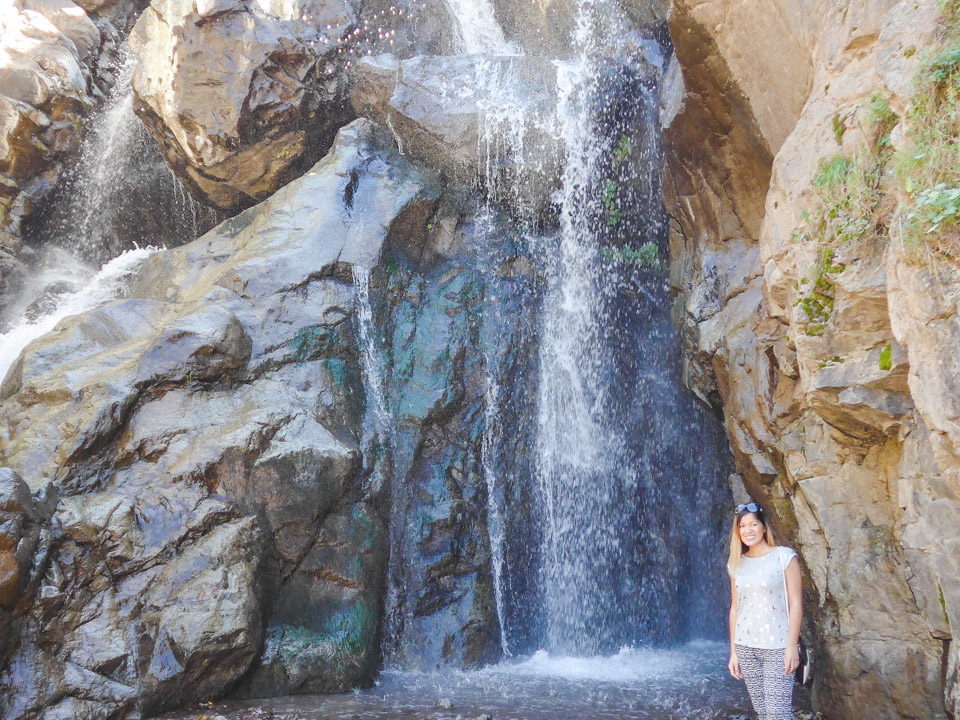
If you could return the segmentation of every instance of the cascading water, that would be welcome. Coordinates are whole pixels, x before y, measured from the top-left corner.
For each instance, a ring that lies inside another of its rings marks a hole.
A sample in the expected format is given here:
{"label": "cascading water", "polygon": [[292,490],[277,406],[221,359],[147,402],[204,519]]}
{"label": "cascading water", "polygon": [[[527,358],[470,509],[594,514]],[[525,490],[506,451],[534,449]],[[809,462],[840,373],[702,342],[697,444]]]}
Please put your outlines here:
{"label": "cascading water", "polygon": [[91,118],[76,166],[70,170],[58,197],[23,224],[27,245],[21,257],[31,263],[29,278],[18,297],[4,309],[0,322],[0,379],[28,342],[51,330],[64,317],[85,311],[115,299],[125,290],[127,278],[156,246],[174,246],[187,242],[219,220],[217,213],[194,202],[174,177],[134,113],[131,81],[134,68],[133,56],[125,52],[117,72],[117,78],[102,109]]}
{"label": "cascading water", "polygon": [[67,174],[59,196],[24,226],[26,243],[41,246],[52,244],[69,250],[89,263],[101,265],[134,246],[174,246],[192,238],[220,220],[217,213],[192,199],[160,156],[156,145],[136,116],[133,108],[134,96],[132,81],[136,59],[128,52],[124,52],[116,73],[116,79],[102,108],[91,118],[82,142],[78,162]]}
{"label": "cascading water", "polygon": [[486,385],[484,395],[484,432],[482,450],[483,472],[487,495],[487,528],[490,545],[496,609],[499,626],[501,652],[504,657],[511,656],[506,626],[506,615],[503,584],[504,580],[505,548],[504,527],[500,506],[500,493],[497,482],[496,469],[497,465],[496,452],[500,440],[498,433],[499,387],[491,371],[491,362],[489,357],[485,357],[485,377]]}
{"label": "cascading water", "polygon": [[[543,531],[540,573],[544,618],[541,644],[551,652],[581,655],[614,652],[623,645],[674,642],[700,634],[719,635],[719,605],[714,601],[702,626],[695,627],[687,597],[699,587],[716,587],[720,524],[710,512],[723,499],[729,462],[711,422],[680,390],[676,368],[679,348],[668,318],[669,298],[661,275],[665,241],[660,204],[656,74],[647,57],[658,53],[651,44],[633,43],[610,3],[581,0],[574,39],[580,57],[561,66],[558,117],[566,155],[560,202],[560,243],[550,258],[541,315],[537,469]],[[710,467],[693,467],[691,450],[706,436],[711,438]],[[696,490],[700,483],[714,489],[698,497]],[[702,512],[702,526],[689,520]]]}
{"label": "cascading water", "polygon": [[376,433],[380,442],[388,443],[391,436],[389,429],[393,420],[388,410],[381,375],[382,360],[374,336],[373,313],[370,298],[370,270],[357,264],[352,266],[352,276],[356,291],[358,339],[361,351],[361,365],[364,376],[364,385],[369,396],[367,405],[372,408],[372,427],[368,429]]}
{"label": "cascading water", "polygon": [[505,55],[517,54],[517,49],[507,41],[501,28],[495,17],[493,8],[488,0],[446,0],[451,16],[458,20],[460,45],[459,50],[461,54],[474,54],[481,53]]}

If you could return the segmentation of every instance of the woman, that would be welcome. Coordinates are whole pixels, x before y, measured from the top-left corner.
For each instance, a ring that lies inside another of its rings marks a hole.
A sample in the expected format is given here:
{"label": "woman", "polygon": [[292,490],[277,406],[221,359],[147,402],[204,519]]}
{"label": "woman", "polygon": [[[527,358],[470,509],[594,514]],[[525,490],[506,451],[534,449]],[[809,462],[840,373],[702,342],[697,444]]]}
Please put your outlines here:
{"label": "woman", "polygon": [[737,512],[732,530],[728,568],[731,584],[731,605],[729,617],[730,647],[729,671],[734,678],[745,680],[752,703],[761,720],[793,720],[791,705],[795,671],[799,665],[798,641],[802,617],[801,573],[796,553],[789,548],[777,546],[763,508],[753,502],[737,506]]}

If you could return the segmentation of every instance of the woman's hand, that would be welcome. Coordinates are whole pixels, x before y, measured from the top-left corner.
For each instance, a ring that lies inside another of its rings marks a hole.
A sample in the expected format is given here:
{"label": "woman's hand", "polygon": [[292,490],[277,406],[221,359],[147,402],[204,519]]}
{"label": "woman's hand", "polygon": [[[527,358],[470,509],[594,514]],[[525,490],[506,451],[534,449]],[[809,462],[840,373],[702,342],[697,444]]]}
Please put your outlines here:
{"label": "woman's hand", "polygon": [[796,671],[800,664],[799,655],[799,650],[797,644],[794,644],[786,648],[784,655],[784,661],[785,675],[791,675]]}
{"label": "woman's hand", "polygon": [[728,669],[732,677],[738,680],[742,680],[743,676],[740,670],[739,661],[736,651],[732,650],[728,664]]}

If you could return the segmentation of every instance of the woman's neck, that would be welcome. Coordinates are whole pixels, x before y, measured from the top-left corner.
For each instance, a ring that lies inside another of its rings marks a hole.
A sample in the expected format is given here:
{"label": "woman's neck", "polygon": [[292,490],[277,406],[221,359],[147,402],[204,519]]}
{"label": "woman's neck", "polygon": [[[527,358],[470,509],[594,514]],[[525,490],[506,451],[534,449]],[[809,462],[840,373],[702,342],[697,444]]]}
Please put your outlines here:
{"label": "woman's neck", "polygon": [[765,540],[761,540],[758,544],[751,547],[744,553],[745,556],[753,558],[759,557],[768,554],[773,548]]}

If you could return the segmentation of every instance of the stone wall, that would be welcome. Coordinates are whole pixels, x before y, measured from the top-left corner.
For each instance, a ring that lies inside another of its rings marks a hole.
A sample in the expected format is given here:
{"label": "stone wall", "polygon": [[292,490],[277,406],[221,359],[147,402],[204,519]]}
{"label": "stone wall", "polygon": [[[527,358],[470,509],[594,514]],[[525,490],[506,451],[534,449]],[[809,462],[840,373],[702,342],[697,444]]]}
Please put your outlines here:
{"label": "stone wall", "polygon": [[[805,579],[806,635],[812,638],[817,660],[814,700],[830,718],[944,718],[958,715],[960,651],[952,641],[960,626],[960,457],[957,453],[958,278],[940,261],[920,262],[895,239],[846,243],[828,255],[801,231],[805,215],[817,207],[812,181],[822,160],[840,154],[851,157],[872,142],[867,107],[878,95],[901,117],[909,105],[910,81],[937,24],[934,2],[873,2],[676,0],[668,22],[687,91],[683,107],[668,129],[664,195],[671,217],[671,278],[676,294],[675,319],[686,341],[686,383],[721,414],[748,493],[774,508],[778,533],[801,552]],[[830,307],[821,327],[812,327],[802,301],[823,276],[830,287]]]}

